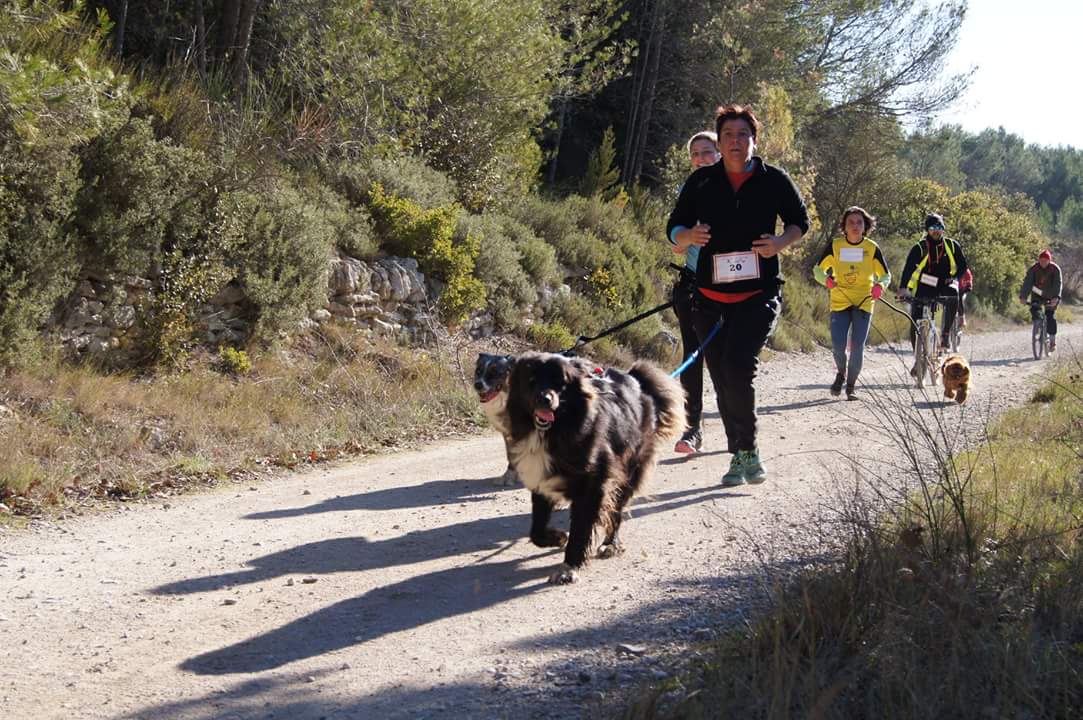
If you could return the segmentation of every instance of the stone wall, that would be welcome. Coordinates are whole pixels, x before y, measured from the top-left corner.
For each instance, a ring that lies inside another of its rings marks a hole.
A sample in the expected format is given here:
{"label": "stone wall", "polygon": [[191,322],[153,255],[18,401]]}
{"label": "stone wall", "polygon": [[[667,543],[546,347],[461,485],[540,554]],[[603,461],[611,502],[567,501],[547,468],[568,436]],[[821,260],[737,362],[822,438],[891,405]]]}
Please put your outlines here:
{"label": "stone wall", "polygon": [[[328,302],[303,323],[303,327],[314,327],[333,318],[410,343],[425,344],[434,341],[437,326],[430,313],[432,291],[414,259],[387,257],[372,261],[364,261],[339,253],[331,261],[328,276]],[[77,357],[91,357],[111,363],[122,363],[132,359],[145,330],[141,321],[143,310],[153,299],[154,279],[89,272],[79,282],[71,297],[47,328],[46,334]],[[252,327],[253,308],[240,284],[231,282],[199,309],[197,325],[203,341],[211,346],[242,345],[249,337]]]}

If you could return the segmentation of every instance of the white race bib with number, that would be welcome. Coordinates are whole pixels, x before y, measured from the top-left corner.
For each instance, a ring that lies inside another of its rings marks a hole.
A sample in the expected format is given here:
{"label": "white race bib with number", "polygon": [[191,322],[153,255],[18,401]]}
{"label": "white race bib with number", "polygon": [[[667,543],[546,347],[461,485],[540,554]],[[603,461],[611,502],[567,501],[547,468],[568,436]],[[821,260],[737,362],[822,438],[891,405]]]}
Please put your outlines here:
{"label": "white race bib with number", "polygon": [[925,273],[922,273],[920,277],[920,283],[929,286],[934,287],[938,287],[938,280],[939,280],[936,276]]}
{"label": "white race bib with number", "polygon": [[839,258],[841,262],[852,263],[861,263],[864,257],[864,252],[862,248],[841,248],[839,252]]}
{"label": "white race bib with number", "polygon": [[713,256],[713,284],[733,282],[741,280],[755,279],[760,277],[758,255],[753,251],[718,254]]}

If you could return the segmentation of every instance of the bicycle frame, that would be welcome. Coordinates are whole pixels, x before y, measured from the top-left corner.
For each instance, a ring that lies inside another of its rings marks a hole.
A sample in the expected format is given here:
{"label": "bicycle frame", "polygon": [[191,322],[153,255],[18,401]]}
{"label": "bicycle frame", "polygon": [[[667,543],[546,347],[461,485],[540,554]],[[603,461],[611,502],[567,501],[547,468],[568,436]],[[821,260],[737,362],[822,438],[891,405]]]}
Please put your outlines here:
{"label": "bicycle frame", "polygon": [[[926,374],[931,384],[935,385],[938,380],[940,345],[940,333],[937,328],[936,317],[937,306],[941,305],[950,300],[958,300],[953,296],[910,299],[911,305],[918,304],[927,308],[920,319],[914,321],[916,329],[914,349],[915,361],[911,374],[915,379],[917,388],[923,388]],[[953,351],[957,348],[958,338],[957,324],[959,319],[956,313],[955,324],[949,334]]]}
{"label": "bicycle frame", "polygon": [[1030,304],[1032,316],[1034,316],[1032,323],[1032,351],[1035,359],[1038,360],[1049,354],[1048,331],[1048,319],[1046,311],[1050,301],[1038,301],[1032,300]]}

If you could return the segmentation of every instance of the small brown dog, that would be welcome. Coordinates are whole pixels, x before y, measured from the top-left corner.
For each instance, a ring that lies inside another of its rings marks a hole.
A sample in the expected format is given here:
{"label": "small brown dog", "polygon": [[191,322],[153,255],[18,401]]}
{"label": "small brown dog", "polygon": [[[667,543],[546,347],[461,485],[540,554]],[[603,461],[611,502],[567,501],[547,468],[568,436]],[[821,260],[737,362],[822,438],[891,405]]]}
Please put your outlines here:
{"label": "small brown dog", "polygon": [[957,403],[962,404],[967,399],[971,371],[968,361],[962,356],[958,354],[950,354],[942,363],[941,370],[945,397],[949,399],[955,399]]}

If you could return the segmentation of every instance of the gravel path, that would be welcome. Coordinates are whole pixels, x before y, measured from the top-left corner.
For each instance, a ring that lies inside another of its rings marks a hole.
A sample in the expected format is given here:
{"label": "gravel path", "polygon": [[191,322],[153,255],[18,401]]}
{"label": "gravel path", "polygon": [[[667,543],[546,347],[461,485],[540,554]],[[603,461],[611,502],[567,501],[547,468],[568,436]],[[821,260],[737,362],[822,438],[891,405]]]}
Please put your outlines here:
{"label": "gravel path", "polygon": [[[493,435],[189,497],[138,504],[91,517],[0,532],[0,716],[7,718],[292,718],[565,718],[599,714],[637,685],[673,674],[672,656],[709,640],[721,624],[739,622],[763,600],[766,586],[789,571],[829,554],[833,536],[823,519],[854,470],[847,455],[891,473],[901,451],[878,426],[904,411],[938,418],[967,438],[979,434],[989,410],[1023,402],[1050,364],[1030,361],[1027,330],[968,337],[963,345],[976,372],[972,398],[965,406],[943,405],[935,393],[913,395],[901,361],[887,347],[867,353],[863,402],[837,401],[826,394],[833,372],[828,354],[777,355],[763,366],[759,387],[761,448],[771,474],[767,484],[724,491],[718,483],[730,457],[715,450],[687,460],[667,454],[656,471],[651,495],[637,500],[625,528],[626,555],[589,566],[576,586],[550,587],[544,580],[561,556],[534,548],[526,539],[530,503],[527,491],[493,486],[504,465],[502,441]],[[1081,345],[1081,327],[1063,325],[1060,356]],[[716,411],[707,417],[708,451],[724,445]]]}

